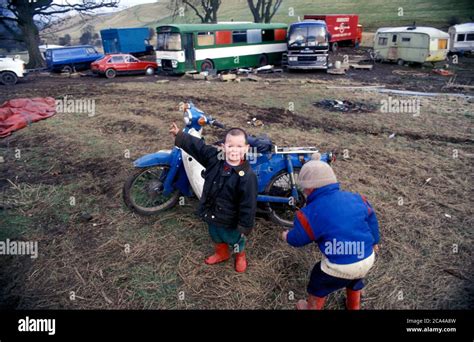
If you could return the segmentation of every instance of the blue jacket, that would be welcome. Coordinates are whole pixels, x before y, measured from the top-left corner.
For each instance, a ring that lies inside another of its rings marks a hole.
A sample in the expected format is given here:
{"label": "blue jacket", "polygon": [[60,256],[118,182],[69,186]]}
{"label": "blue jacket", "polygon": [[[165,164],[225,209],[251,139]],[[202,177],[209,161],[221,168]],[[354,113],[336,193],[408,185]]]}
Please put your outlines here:
{"label": "blue jacket", "polygon": [[350,192],[340,191],[339,182],[316,189],[308,196],[306,206],[297,212],[294,222],[294,228],[288,233],[287,242],[294,247],[303,246],[313,241],[317,243],[321,251],[333,264],[350,264],[363,260],[372,254],[374,244],[378,244],[380,239],[377,219],[374,210],[364,196]]}

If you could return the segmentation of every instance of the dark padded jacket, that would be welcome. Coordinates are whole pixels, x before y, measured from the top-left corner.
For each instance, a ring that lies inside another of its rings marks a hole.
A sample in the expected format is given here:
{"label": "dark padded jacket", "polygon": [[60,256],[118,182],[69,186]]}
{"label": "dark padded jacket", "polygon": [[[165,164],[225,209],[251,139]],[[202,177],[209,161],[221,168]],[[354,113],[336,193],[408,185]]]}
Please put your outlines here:
{"label": "dark padded jacket", "polygon": [[206,145],[203,140],[180,131],[176,136],[175,145],[183,150],[193,157],[202,165],[206,168],[204,175],[205,181],[198,211],[199,216],[206,222],[221,227],[233,229],[237,229],[244,234],[248,234],[254,226],[257,203],[257,178],[248,161],[244,161],[241,165],[235,166],[225,169],[225,159],[223,153],[215,147],[211,145]]}

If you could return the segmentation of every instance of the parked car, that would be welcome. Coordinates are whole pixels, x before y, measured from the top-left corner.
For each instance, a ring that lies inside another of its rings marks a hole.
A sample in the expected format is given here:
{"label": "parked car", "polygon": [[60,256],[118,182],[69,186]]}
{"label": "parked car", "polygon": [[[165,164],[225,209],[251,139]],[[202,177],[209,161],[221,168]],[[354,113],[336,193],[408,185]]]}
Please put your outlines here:
{"label": "parked car", "polygon": [[131,54],[136,56],[152,54],[154,50],[149,41],[150,32],[148,26],[143,28],[124,28],[106,29],[100,31],[103,46],[105,54],[113,54],[124,53]]}
{"label": "parked car", "polygon": [[140,74],[153,75],[157,69],[157,63],[150,61],[142,61],[129,54],[110,54],[96,61],[91,64],[91,69],[95,74],[104,75],[108,78],[113,78],[119,74]]}
{"label": "parked car", "polygon": [[92,45],[85,45],[83,46],[73,46],[61,48],[49,49],[46,50],[46,62],[47,66],[50,71],[56,71],[69,72],[89,69],[91,63],[103,57],[104,55],[99,53]]}
{"label": "parked car", "polygon": [[23,78],[26,73],[25,66],[25,62],[17,57],[13,58],[0,56],[0,83],[7,85],[12,85],[16,84],[19,78]]}

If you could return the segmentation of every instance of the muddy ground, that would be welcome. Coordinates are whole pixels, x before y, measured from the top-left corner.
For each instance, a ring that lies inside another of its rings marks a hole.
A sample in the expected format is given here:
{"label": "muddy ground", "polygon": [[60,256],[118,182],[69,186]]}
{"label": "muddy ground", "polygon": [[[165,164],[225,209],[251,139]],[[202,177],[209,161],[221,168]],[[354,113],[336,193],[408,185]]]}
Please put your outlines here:
{"label": "muddy ground", "polygon": [[[132,161],[141,155],[173,146],[167,127],[174,121],[181,123],[178,102],[189,100],[227,125],[244,127],[252,134],[268,134],[277,145],[312,146],[338,153],[334,169],[342,188],[366,194],[379,216],[382,241],[376,264],[368,276],[362,303],[364,309],[444,309],[473,308],[473,217],[472,213],[473,99],[469,97],[443,96],[421,98],[419,115],[381,111],[381,105],[390,95],[341,87],[383,84],[388,88],[440,92],[457,92],[461,89],[442,89],[449,78],[433,74],[430,68],[377,64],[372,71],[350,70],[346,76],[304,72],[263,75],[260,82],[195,81],[178,77],[123,77],[112,80],[92,77],[68,78],[35,75],[11,88],[1,87],[0,101],[22,97],[69,97],[95,100],[96,113],[61,113],[23,129],[0,141],[1,168],[0,239],[38,241],[40,251],[38,259],[18,256],[1,256],[0,304],[1,308],[136,309],[148,308],[267,309],[291,309],[299,298],[304,297],[309,270],[321,256],[313,245],[295,250],[277,239],[282,228],[260,216],[248,244],[249,269],[245,274],[236,274],[230,262],[210,267],[202,262],[213,249],[204,224],[195,217],[197,201],[193,199],[156,217],[144,218],[130,212],[122,203],[121,188],[126,177],[132,170]],[[322,99],[340,99],[363,102],[372,108],[369,112],[353,113],[334,112],[312,105]],[[466,73],[457,71],[457,83],[473,85],[473,59],[464,58],[458,67]],[[326,308],[342,310],[344,294],[339,292],[330,296]],[[217,129],[205,128],[207,141],[217,140],[222,133]],[[256,128],[247,124],[255,117],[265,124]],[[168,78],[169,83],[155,83]]]}

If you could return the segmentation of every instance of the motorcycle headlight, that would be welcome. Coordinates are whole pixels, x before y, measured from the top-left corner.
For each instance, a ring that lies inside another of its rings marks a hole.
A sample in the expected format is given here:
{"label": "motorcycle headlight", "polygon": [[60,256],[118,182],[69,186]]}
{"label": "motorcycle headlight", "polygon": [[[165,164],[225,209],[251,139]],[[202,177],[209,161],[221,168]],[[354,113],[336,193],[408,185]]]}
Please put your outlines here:
{"label": "motorcycle headlight", "polygon": [[178,61],[176,60],[172,60],[172,66],[173,68],[177,68],[178,66]]}

